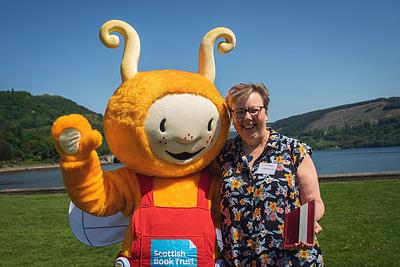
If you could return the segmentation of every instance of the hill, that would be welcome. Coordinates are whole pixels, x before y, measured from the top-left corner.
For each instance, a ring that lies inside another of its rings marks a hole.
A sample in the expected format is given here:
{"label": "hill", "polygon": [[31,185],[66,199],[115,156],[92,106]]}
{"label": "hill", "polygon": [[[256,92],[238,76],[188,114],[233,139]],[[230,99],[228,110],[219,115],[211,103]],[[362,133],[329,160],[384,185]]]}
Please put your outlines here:
{"label": "hill", "polygon": [[[0,165],[7,165],[19,163],[54,162],[58,161],[58,155],[54,148],[53,142],[50,136],[50,128],[55,119],[63,115],[74,113],[78,113],[84,115],[91,123],[94,128],[102,131],[102,124],[103,116],[60,96],[44,95],[34,96],[27,92],[10,90],[12,91],[0,91]],[[108,152],[108,148],[105,143],[99,150],[100,154]]]}
{"label": "hill", "polygon": [[[297,138],[309,144],[315,149],[330,148],[341,148],[387,146],[400,145],[400,96],[390,98],[382,98],[315,111],[283,119],[269,124],[273,128],[289,136]],[[29,92],[12,90],[10,91],[0,91],[0,166],[29,163],[57,162],[59,157],[54,148],[53,142],[50,136],[50,128],[55,119],[63,115],[74,113],[82,114],[89,120],[93,127],[97,129],[103,134],[103,116],[92,111],[68,99],[59,96],[45,95],[33,96]],[[110,153],[107,143],[103,141],[103,145],[96,151],[101,155]],[[236,132],[230,132],[230,136],[234,136]]]}
{"label": "hill", "polygon": [[326,148],[342,148],[365,147],[390,146],[395,146],[400,145],[400,97],[393,97],[389,98],[381,98],[369,101],[360,102],[311,112],[287,118],[268,124],[273,128],[287,135],[298,138],[317,149]]}

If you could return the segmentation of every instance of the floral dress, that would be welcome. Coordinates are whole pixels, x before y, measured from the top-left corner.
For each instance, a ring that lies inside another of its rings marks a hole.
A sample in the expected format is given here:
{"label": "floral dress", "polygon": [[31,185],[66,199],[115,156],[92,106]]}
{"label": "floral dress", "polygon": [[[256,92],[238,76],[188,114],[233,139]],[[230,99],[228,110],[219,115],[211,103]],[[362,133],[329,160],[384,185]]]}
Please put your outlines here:
{"label": "floral dress", "polygon": [[282,249],[284,224],[284,215],[300,205],[299,189],[296,180],[297,168],[307,153],[311,154],[311,148],[295,139],[289,138],[269,128],[270,134],[269,139],[260,157],[254,162],[252,170],[249,169],[250,156],[246,155],[242,148],[240,137],[228,140],[217,160],[220,166],[222,178],[221,193],[221,227],[224,246],[222,253],[228,266],[323,266],[323,258],[317,241],[314,247],[306,250],[296,249]]}

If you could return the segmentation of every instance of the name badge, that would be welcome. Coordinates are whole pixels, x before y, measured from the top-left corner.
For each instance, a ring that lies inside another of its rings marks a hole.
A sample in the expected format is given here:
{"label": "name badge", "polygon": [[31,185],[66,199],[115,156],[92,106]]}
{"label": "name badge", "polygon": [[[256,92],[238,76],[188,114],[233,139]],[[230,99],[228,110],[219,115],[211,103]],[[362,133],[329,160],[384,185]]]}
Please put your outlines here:
{"label": "name badge", "polygon": [[261,162],[259,165],[258,169],[257,169],[256,173],[270,175],[274,175],[276,171],[278,163],[273,163]]}

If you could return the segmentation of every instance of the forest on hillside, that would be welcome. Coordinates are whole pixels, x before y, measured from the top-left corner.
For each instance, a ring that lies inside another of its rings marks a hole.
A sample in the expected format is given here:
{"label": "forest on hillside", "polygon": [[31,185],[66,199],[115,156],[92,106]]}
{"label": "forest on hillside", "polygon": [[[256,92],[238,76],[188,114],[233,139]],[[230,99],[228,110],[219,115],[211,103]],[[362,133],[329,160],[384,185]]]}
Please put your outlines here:
{"label": "forest on hillside", "polygon": [[400,118],[389,118],[380,120],[377,124],[365,123],[358,126],[350,126],[346,125],[342,128],[331,128],[324,130],[316,130],[294,134],[292,135],[290,132],[283,130],[282,133],[295,137],[308,144],[315,149],[340,148],[380,147],[391,146],[400,146]]}
{"label": "forest on hillside", "polygon": [[[311,112],[295,116],[275,122],[270,124],[271,127],[289,136],[297,138],[309,144],[315,149],[340,148],[381,147],[388,146],[400,146],[400,97],[392,97],[390,98],[383,98],[330,108]],[[323,117],[339,111],[347,117],[347,120],[342,120],[341,125],[331,126],[326,127],[318,124]],[[349,115],[354,107],[358,107],[357,113]],[[349,117],[357,118],[357,120],[350,120]],[[371,104],[376,106],[371,109]],[[314,124],[314,128],[309,127]]]}
{"label": "forest on hillside", "polygon": [[[9,90],[10,91],[0,91],[0,167],[20,164],[41,163],[49,163],[58,162],[59,158],[58,154],[55,149],[53,141],[50,135],[50,130],[53,122],[60,116],[75,113],[84,115],[91,123],[93,127],[103,132],[102,124],[103,116],[93,112],[79,105],[72,101],[59,96],[44,95],[38,96],[32,96],[29,92]],[[105,142],[98,150],[100,154],[110,153]]]}

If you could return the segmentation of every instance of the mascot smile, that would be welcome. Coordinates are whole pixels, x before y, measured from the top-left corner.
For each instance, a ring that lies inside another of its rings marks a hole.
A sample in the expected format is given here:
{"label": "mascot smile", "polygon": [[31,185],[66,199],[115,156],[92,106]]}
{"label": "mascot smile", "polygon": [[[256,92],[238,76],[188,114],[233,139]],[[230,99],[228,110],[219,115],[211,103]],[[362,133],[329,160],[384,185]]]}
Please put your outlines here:
{"label": "mascot smile", "polygon": [[227,53],[233,49],[236,41],[233,33],[228,28],[217,28],[207,33],[201,42],[199,54],[199,72],[195,73],[175,70],[157,70],[145,72],[137,72],[140,50],[140,41],[136,32],[128,23],[117,20],[107,21],[101,28],[100,38],[104,45],[111,48],[119,47],[119,37],[110,33],[119,32],[126,42],[121,67],[122,83],[109,100],[104,118],[105,137],[113,154],[125,165],[121,168],[113,171],[103,171],[95,149],[101,145],[102,138],[99,132],[93,129],[83,116],[76,114],[64,116],[57,119],[52,128],[52,136],[61,158],[60,165],[66,189],[73,203],[81,210],[95,216],[110,216],[119,212],[127,219],[129,226],[125,228],[121,251],[115,261],[115,266],[213,266],[217,257],[215,230],[219,225],[219,179],[211,175],[204,169],[218,154],[226,140],[229,127],[229,118],[228,111],[223,99],[214,85],[215,71],[213,48],[218,37],[225,40],[218,45],[220,53]]}

